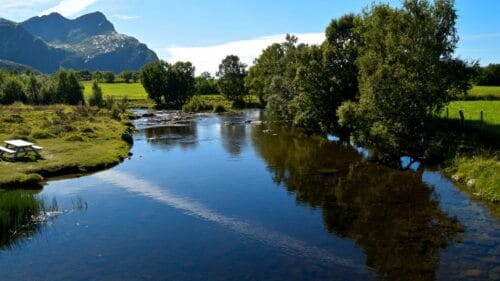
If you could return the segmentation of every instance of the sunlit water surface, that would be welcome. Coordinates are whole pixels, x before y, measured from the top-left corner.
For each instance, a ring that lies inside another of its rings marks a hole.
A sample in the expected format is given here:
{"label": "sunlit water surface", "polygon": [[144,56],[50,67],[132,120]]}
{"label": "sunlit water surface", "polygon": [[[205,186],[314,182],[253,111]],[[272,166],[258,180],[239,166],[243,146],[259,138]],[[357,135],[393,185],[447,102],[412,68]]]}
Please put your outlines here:
{"label": "sunlit water surface", "polygon": [[[143,120],[138,120],[132,158],[112,169],[84,177],[50,182],[38,196],[50,202],[55,198],[62,213],[40,227],[31,235],[20,238],[14,245],[0,249],[0,280],[383,280],[500,280],[500,223],[483,202],[476,202],[437,172],[402,172],[367,163],[359,150],[327,138],[306,136],[281,125],[244,123],[248,120],[261,120],[261,111],[249,111],[238,115],[199,115],[194,122],[173,126],[150,126]],[[75,208],[75,202],[83,202],[86,208]]]}

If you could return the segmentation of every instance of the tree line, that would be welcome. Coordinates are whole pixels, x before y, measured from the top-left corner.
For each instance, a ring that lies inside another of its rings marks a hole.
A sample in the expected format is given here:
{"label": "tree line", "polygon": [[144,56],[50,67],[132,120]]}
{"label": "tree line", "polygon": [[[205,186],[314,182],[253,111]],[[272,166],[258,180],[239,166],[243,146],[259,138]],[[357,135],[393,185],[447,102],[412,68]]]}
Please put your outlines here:
{"label": "tree line", "polygon": [[[453,56],[459,39],[455,28],[457,17],[453,0],[403,0],[401,7],[392,7],[387,4],[373,4],[358,14],[348,14],[334,20],[326,27],[324,43],[317,45],[299,44],[297,37],[288,34],[283,43],[273,44],[265,49],[248,70],[237,56],[229,55],[220,64],[216,80],[206,74],[204,86],[217,85],[218,92],[236,103],[242,102],[246,94],[257,96],[270,115],[276,118],[289,121],[312,132],[348,131],[357,144],[371,148],[380,159],[398,159],[402,154],[418,159],[425,157],[435,131],[435,120],[445,105],[457,95],[467,93],[475,77],[494,77],[496,66],[490,66],[480,71],[476,62],[468,62]],[[164,103],[179,106],[194,94],[194,84],[203,82],[194,77],[194,68],[190,62],[179,62],[173,65],[160,61],[145,66],[141,72],[141,81],[149,95],[158,104]],[[189,71],[178,71],[187,65]]]}
{"label": "tree line", "polygon": [[162,60],[146,64],[141,70],[141,82],[150,99],[154,100],[157,106],[164,105],[171,108],[179,108],[183,105],[195,94],[221,94],[227,99],[238,105],[243,104],[243,99],[247,94],[247,90],[245,86],[244,80],[247,75],[247,65],[241,62],[238,56],[233,55],[229,55],[222,60],[216,75],[218,79],[205,72],[195,78],[195,68],[191,62],[178,62],[171,64]]}
{"label": "tree line", "polygon": [[249,70],[244,82],[250,94],[256,95],[267,104],[267,111],[278,118],[292,121],[294,125],[304,127],[312,131],[331,132],[340,128],[349,131],[356,143],[371,148],[380,159],[398,159],[402,154],[418,158],[424,157],[431,141],[435,119],[440,113],[443,107],[454,96],[470,89],[476,66],[453,56],[458,40],[455,24],[457,18],[453,0],[437,0],[432,3],[426,0],[405,0],[398,9],[387,4],[374,4],[359,14],[349,14],[333,20],[326,29],[326,39],[320,46],[299,44],[295,36],[287,36],[286,41],[280,44],[274,44],[265,49]]}
{"label": "tree line", "polygon": [[17,102],[28,104],[40,105],[57,104],[63,104],[76,105],[85,103],[83,91],[84,89],[80,81],[78,74],[74,71],[59,70],[56,74],[51,77],[47,76],[37,75],[33,72],[28,70],[26,74],[8,73],[0,71],[0,104],[7,105]]}

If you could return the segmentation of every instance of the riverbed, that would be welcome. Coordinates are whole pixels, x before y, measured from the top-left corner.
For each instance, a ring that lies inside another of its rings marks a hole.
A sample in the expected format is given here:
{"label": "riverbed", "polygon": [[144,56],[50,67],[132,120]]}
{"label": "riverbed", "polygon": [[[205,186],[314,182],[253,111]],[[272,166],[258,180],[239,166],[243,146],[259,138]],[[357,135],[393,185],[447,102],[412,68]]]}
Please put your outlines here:
{"label": "riverbed", "polygon": [[383,280],[500,280],[500,221],[483,202],[476,201],[437,171],[399,171],[367,162],[362,151],[348,144],[320,136],[309,136],[282,124],[266,123],[262,111],[253,110],[235,114],[199,114],[192,119],[173,122],[150,121],[147,117],[136,121],[137,131],[134,136],[133,156],[112,169],[82,177],[52,181],[45,186],[38,196],[49,202],[57,202],[58,212],[33,232],[0,249],[0,280]]}

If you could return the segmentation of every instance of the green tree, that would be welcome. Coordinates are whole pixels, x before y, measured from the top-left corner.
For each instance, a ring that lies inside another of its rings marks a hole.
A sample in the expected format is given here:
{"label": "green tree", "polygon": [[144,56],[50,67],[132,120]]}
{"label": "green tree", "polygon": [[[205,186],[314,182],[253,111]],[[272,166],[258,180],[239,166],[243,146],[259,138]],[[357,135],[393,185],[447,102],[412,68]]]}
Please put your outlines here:
{"label": "green tree", "polygon": [[92,73],[92,79],[97,81],[99,82],[103,82],[103,80],[104,82],[103,73],[99,71],[94,71],[96,72]]}
{"label": "green tree", "polygon": [[489,64],[489,65],[485,67],[480,69],[478,78],[477,79],[477,83],[478,85],[491,86],[500,86],[500,64]]}
{"label": "green tree", "polygon": [[139,81],[140,81],[141,77],[141,72],[139,71],[134,71],[132,76],[132,80],[135,84],[136,83]]}
{"label": "green tree", "polygon": [[46,81],[42,87],[41,94],[41,99],[44,104],[62,103],[67,104],[73,105],[84,104],[83,86],[80,82],[77,73],[73,71],[68,71],[61,69],[50,79]]}
{"label": "green tree", "polygon": [[195,89],[195,77],[194,79],[195,67],[189,62],[176,62],[176,63],[167,68],[167,81],[166,90],[163,94],[165,102],[170,105],[175,107],[179,107],[183,105],[194,93]]}
{"label": "green tree", "polygon": [[41,89],[42,85],[40,81],[37,78],[33,72],[29,76],[27,84],[27,96],[30,103],[35,104],[40,104],[41,102]]}
{"label": "green tree", "polygon": [[200,95],[216,94],[219,93],[217,85],[217,81],[211,75],[209,72],[202,72],[201,75],[195,78],[195,94]]}
{"label": "green tree", "polygon": [[121,72],[119,76],[122,78],[125,83],[130,83],[130,82],[133,78],[133,72],[128,70],[125,70]]}
{"label": "green tree", "polygon": [[170,66],[167,62],[161,60],[146,64],[141,71],[141,82],[147,93],[150,99],[154,100],[157,105],[160,105],[162,97],[167,90],[167,81],[168,83],[167,71]]}
{"label": "green tree", "polygon": [[354,138],[357,142],[372,148],[381,159],[398,159],[402,155],[417,157],[422,156],[429,138],[426,131],[434,116],[438,114],[449,97],[448,91],[453,85],[453,78],[447,73],[457,41],[455,25],[456,15],[452,0],[436,0],[433,5],[425,0],[405,0],[401,8],[393,8],[388,5],[378,4],[365,11],[357,29],[361,44],[358,62],[359,71],[360,95],[359,102],[346,102],[338,111],[341,124],[352,129]]}
{"label": "green tree", "polygon": [[227,99],[234,102],[239,103],[243,103],[243,98],[246,94],[246,88],[245,90],[244,80],[247,74],[246,68],[246,64],[240,62],[239,56],[232,55],[228,55],[222,62],[219,66],[219,71],[216,73],[219,78],[218,85],[220,93]]}
{"label": "green tree", "polygon": [[103,95],[102,90],[97,81],[94,80],[92,87],[92,93],[90,97],[89,98],[89,104],[90,106],[103,107],[104,103]]}
{"label": "green tree", "polygon": [[0,103],[5,105],[12,104],[15,102],[20,102],[27,103],[27,96],[24,89],[24,85],[20,78],[16,75],[12,75],[6,79],[2,86],[2,91],[0,97]]}
{"label": "green tree", "polygon": [[110,71],[107,71],[103,73],[103,78],[106,83],[114,83],[115,79],[115,77],[114,73]]}

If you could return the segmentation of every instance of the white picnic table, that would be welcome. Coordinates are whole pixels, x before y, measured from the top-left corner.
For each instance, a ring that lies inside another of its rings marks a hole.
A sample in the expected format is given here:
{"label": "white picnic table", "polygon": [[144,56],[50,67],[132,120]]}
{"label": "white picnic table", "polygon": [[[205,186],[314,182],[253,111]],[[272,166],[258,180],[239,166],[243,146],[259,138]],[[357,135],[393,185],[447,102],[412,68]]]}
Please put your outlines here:
{"label": "white picnic table", "polygon": [[40,157],[39,151],[43,149],[42,147],[37,146],[33,143],[22,140],[6,140],[8,141],[4,141],[6,147],[0,146],[0,157],[3,157],[3,154],[7,153],[13,155],[13,159],[15,160],[20,154],[28,155],[29,153],[33,153],[37,156]]}

